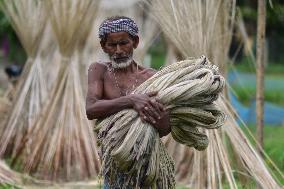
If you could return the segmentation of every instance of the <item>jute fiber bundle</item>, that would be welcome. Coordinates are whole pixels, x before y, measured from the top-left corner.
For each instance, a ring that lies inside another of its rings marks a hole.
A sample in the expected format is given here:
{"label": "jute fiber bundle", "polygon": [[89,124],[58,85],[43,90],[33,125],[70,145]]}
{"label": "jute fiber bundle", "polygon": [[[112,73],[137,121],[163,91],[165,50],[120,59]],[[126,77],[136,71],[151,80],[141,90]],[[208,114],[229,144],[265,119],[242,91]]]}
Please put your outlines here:
{"label": "jute fiber bundle", "polygon": [[4,97],[0,97],[0,120],[2,121],[5,117],[5,116],[8,112],[9,107],[11,106],[11,102],[6,98]]}
{"label": "jute fiber bundle", "polygon": [[[176,63],[166,67],[157,73],[138,87],[133,93],[139,94],[154,91],[158,91],[158,98],[166,107],[170,112],[170,117],[171,133],[174,139],[180,143],[203,151],[208,145],[208,139],[206,135],[199,132],[199,128],[210,129],[215,129],[221,126],[225,120],[225,116],[214,103],[224,86],[225,81],[218,73],[215,67],[210,64],[206,57],[202,57],[198,59],[191,59]],[[113,182],[120,179],[115,177],[121,171],[126,172],[124,185],[139,186],[144,186],[153,187],[157,185],[161,188],[174,188],[175,183],[174,178],[174,165],[172,159],[167,153],[164,146],[161,141],[157,132],[150,124],[142,122],[136,111],[129,109],[120,112],[103,120],[98,126],[99,130],[99,138],[102,145],[103,156],[102,159],[103,163],[102,166],[103,174]]]}
{"label": "jute fiber bundle", "polygon": [[223,76],[226,68],[227,54],[231,41],[232,32],[234,23],[235,9],[236,0],[202,0],[204,1],[196,0],[181,0],[177,1],[171,0],[143,0],[148,3],[151,10],[150,14],[152,14],[166,36],[184,57],[189,57],[193,56],[197,57],[203,54],[218,66],[221,73]]}
{"label": "jute fiber bundle", "polygon": [[[211,143],[205,151],[201,152],[187,148],[175,143],[171,137],[167,138],[166,143],[168,148],[176,148],[174,149],[169,149],[171,153],[177,152],[173,156],[177,165],[177,180],[186,183],[191,188],[195,188],[199,189],[208,188],[216,189],[221,188],[225,185],[233,189],[238,188],[238,182],[245,186],[249,182],[259,185],[263,188],[279,188],[279,185],[261,156],[255,150],[243,133],[235,119],[234,115],[237,115],[224,96],[216,102],[226,114],[230,116],[225,125],[219,131],[213,130],[204,131],[204,133],[208,133]],[[228,62],[228,53],[233,32],[236,0],[181,0],[177,1],[169,0],[147,0],[152,9],[151,13],[155,18],[168,39],[172,42],[184,58],[190,56],[197,56],[204,54],[219,67],[222,75],[226,75],[226,66]],[[279,176],[283,178],[283,174],[278,171]],[[273,166],[273,169],[278,170],[277,166]]]}
{"label": "jute fiber bundle", "polygon": [[[76,62],[80,62],[79,69],[80,78],[82,85],[83,95],[85,96],[87,92],[87,84],[86,86],[87,80],[87,74],[88,66],[93,62],[91,59],[90,53],[94,53],[97,49],[96,48],[92,49],[87,49],[87,44],[95,41],[88,41],[91,34],[98,38],[97,34],[98,33],[94,34],[91,33],[93,28],[95,19],[97,14],[97,11],[88,11],[86,14],[85,18],[81,23],[83,27],[80,28],[79,37],[77,38],[79,38],[76,50],[73,56],[74,60],[77,59]],[[97,48],[99,48],[99,44],[98,42]],[[96,27],[96,31],[97,33],[97,29]]]}
{"label": "jute fiber bundle", "polygon": [[49,15],[50,21],[58,46],[60,54],[60,67],[54,85],[50,91],[48,103],[44,106],[32,127],[32,131],[27,138],[31,147],[31,151],[29,156],[20,156],[19,159],[24,170],[38,178],[45,179],[62,181],[67,180],[76,180],[88,178],[96,175],[99,169],[98,155],[97,155],[95,139],[90,124],[85,115],[85,108],[79,69],[79,63],[77,59],[73,59],[73,55],[82,36],[80,32],[82,28],[89,11],[95,11],[96,12],[98,1],[88,0],[70,0],[66,1],[48,0],[44,0],[45,10]]}
{"label": "jute fiber bundle", "polygon": [[25,65],[24,70],[17,86],[13,101],[6,118],[4,119],[0,135],[1,135],[0,146],[0,155],[12,155],[12,159],[21,150],[24,138],[29,133],[35,117],[37,116],[47,95],[47,91],[45,81],[42,76],[43,72],[41,59],[37,54],[47,19],[45,12],[43,9],[43,5],[42,1],[28,0],[5,0],[0,2],[0,7],[8,18],[20,41],[27,54],[28,58]]}

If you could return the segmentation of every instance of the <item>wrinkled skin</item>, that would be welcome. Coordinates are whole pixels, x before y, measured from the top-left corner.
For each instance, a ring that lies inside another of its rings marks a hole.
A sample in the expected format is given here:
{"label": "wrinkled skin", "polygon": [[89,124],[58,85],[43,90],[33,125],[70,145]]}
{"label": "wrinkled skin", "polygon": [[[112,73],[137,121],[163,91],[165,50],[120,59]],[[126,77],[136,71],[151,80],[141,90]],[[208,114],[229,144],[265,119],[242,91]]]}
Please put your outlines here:
{"label": "wrinkled skin", "polygon": [[[139,65],[137,65],[133,60],[130,65],[124,68],[114,70],[112,73],[108,68],[112,63],[95,63],[90,66],[88,72],[88,90],[86,100],[86,112],[88,119],[103,119],[124,109],[132,108],[137,111],[142,120],[150,123],[156,128],[160,135],[160,137],[167,135],[170,131],[169,120],[169,114],[165,109],[163,105],[156,100],[157,91],[145,94],[129,94],[132,90],[138,86],[153,75],[154,75],[156,71],[152,69],[147,69]],[[101,46],[105,53],[109,55],[110,59],[118,64],[126,61],[132,57],[133,51],[138,45],[139,41],[139,37],[131,37],[127,32],[119,32],[115,33],[108,34],[106,41],[101,41]]]}

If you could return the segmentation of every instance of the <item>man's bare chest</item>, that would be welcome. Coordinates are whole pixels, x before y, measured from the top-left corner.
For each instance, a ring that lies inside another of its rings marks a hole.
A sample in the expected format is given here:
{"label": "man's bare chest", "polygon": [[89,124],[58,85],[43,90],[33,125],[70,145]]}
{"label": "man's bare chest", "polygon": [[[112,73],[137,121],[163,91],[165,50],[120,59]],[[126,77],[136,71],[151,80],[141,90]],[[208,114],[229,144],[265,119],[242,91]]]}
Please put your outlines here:
{"label": "man's bare chest", "polygon": [[117,74],[109,71],[105,73],[103,88],[104,86],[103,94],[103,98],[108,99],[112,99],[116,98],[130,94],[136,88],[150,77],[149,74],[145,74],[145,72],[141,72],[122,75],[124,74]]}

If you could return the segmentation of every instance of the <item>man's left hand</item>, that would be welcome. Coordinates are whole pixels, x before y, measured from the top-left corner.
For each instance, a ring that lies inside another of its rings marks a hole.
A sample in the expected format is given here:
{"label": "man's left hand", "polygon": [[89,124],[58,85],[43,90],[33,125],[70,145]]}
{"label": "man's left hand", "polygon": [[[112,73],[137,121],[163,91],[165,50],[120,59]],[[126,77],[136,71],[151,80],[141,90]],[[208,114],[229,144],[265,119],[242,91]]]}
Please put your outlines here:
{"label": "man's left hand", "polygon": [[[155,116],[148,116],[150,117],[147,121],[155,127],[159,133],[160,137],[162,137],[168,135],[171,131],[170,124],[170,118],[169,111],[165,109],[165,107],[159,102],[154,98],[152,98],[151,101],[152,107],[155,108],[156,111],[154,112],[153,110],[152,115],[154,114]],[[155,114],[159,113],[157,114],[159,115],[155,115]]]}

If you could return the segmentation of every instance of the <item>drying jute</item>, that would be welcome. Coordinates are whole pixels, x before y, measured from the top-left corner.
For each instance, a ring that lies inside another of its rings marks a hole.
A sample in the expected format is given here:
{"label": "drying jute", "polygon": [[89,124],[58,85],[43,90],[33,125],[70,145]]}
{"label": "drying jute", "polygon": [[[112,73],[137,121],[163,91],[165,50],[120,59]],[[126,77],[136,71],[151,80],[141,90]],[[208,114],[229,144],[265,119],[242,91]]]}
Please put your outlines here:
{"label": "drying jute", "polygon": [[[195,59],[193,58],[172,64],[164,68],[139,86],[133,93],[137,94],[158,91],[157,99],[170,111],[171,136],[178,142],[198,150],[205,150],[209,142],[207,136],[199,129],[215,129],[223,125],[225,118],[225,114],[218,108],[214,102],[218,97],[225,85],[225,80],[218,72],[218,68],[210,63],[206,56]],[[142,122],[137,112],[132,109],[126,109],[115,114],[101,121],[96,128],[98,132],[98,140],[101,147],[102,157],[102,174],[109,184],[111,188],[161,188],[166,189],[175,188],[175,174],[173,161],[166,151],[165,147],[161,141],[158,133],[155,128],[148,123]]]}

